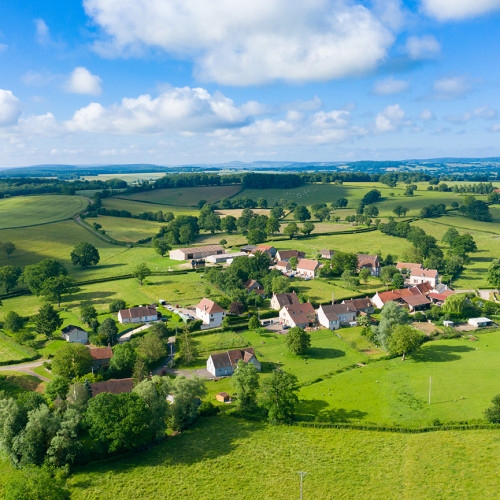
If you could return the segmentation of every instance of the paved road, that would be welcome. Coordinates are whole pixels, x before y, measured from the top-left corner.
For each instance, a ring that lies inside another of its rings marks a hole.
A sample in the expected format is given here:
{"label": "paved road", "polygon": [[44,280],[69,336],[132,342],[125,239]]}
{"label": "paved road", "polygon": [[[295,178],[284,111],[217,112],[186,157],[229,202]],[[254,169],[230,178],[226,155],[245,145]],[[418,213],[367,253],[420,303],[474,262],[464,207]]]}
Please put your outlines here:
{"label": "paved road", "polygon": [[37,367],[42,366],[45,360],[33,362],[22,364],[18,364],[2,366],[0,367],[0,371],[13,371],[25,373],[33,376],[45,382],[50,382],[50,379],[44,376],[38,374],[33,371],[33,368]]}

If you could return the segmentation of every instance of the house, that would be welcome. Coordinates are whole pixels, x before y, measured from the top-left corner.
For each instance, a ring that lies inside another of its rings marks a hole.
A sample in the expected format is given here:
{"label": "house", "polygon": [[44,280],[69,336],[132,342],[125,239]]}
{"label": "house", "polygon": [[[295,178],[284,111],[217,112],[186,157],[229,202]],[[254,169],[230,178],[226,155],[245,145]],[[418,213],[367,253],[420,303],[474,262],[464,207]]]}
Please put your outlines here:
{"label": "house", "polygon": [[299,259],[297,266],[297,273],[312,278],[314,278],[318,269],[321,265],[319,261],[310,259]]}
{"label": "house", "polygon": [[416,263],[415,263],[398,262],[396,266],[396,267],[400,272],[405,269],[410,271],[414,269],[422,269],[422,264]]}
{"label": "house", "polygon": [[92,359],[92,366],[93,370],[98,370],[104,367],[108,367],[111,359],[113,355],[113,352],[110,346],[106,347],[96,348],[88,348]]}
{"label": "house", "polygon": [[316,313],[311,303],[309,301],[308,303],[300,304],[285,305],[279,312],[280,323],[284,326],[305,328],[313,325],[316,321]]}
{"label": "house", "polygon": [[203,324],[208,325],[215,328],[221,326],[223,320],[226,314],[224,309],[214,302],[207,298],[203,298],[200,302],[196,307],[196,316],[202,320]]}
{"label": "house", "polygon": [[321,257],[321,258],[331,260],[331,259],[334,255],[335,252],[332,250],[324,249],[320,251]]}
{"label": "house", "polygon": [[169,254],[170,259],[175,260],[181,261],[185,260],[202,259],[212,255],[219,255],[225,253],[225,251],[221,245],[208,245],[206,246],[194,247],[177,249],[171,250]]}
{"label": "house", "polygon": [[248,280],[244,285],[246,289],[249,293],[253,291],[254,292],[259,295],[265,295],[264,287],[256,280]]}
{"label": "house", "polygon": [[252,253],[257,247],[256,245],[246,245],[242,247],[240,247],[240,252],[244,252],[248,254]]}
{"label": "house", "polygon": [[414,285],[426,282],[430,284],[432,288],[436,287],[439,281],[439,276],[437,270],[425,269],[412,269],[410,275],[409,279],[409,283]]}
{"label": "house", "polygon": [[222,402],[227,403],[225,402],[230,402],[230,398],[231,399],[229,394],[225,392],[221,392],[216,394],[216,400]]}
{"label": "house", "polygon": [[289,293],[274,293],[272,297],[270,305],[272,309],[277,310],[281,310],[285,305],[300,304],[300,302],[295,292]]}
{"label": "house", "polygon": [[296,257],[294,258],[301,259],[305,257],[305,253],[300,251],[294,250],[281,250],[277,252],[276,257],[278,261],[289,262],[291,258]]}
{"label": "house", "polygon": [[112,394],[129,393],[131,392],[134,384],[132,378],[127,378],[123,379],[109,380],[100,382],[90,383],[92,394],[92,398],[101,393],[108,393]]}
{"label": "house", "polygon": [[363,312],[367,314],[370,314],[374,312],[374,308],[372,303],[369,297],[364,298],[352,299],[347,300],[343,300],[342,304],[345,304],[354,307],[358,313]]}
{"label": "house", "polygon": [[259,372],[261,369],[261,362],[255,357],[254,349],[250,347],[251,348],[237,349],[219,353],[211,354],[207,361],[207,371],[215,377],[233,375],[239,361],[241,360],[247,363],[252,363]]}
{"label": "house", "polygon": [[380,272],[380,260],[378,255],[357,254],[358,260],[358,272],[364,269],[368,269],[372,276],[379,276]]}
{"label": "house", "polygon": [[274,268],[282,272],[282,273],[286,273],[290,271],[291,270],[291,266],[289,262],[279,261],[275,264]]}
{"label": "house", "polygon": [[235,252],[233,253],[227,253],[210,255],[205,258],[205,261],[211,263],[216,264],[231,263],[234,258],[241,257],[248,257],[248,253],[244,252]]}
{"label": "house", "polygon": [[86,344],[88,341],[88,333],[81,328],[73,325],[69,325],[60,330],[63,338],[67,341],[73,343],[79,343]]}
{"label": "house", "polygon": [[371,300],[375,307],[381,309],[387,302],[394,301],[404,306],[408,307],[410,311],[422,309],[429,306],[432,302],[426,297],[426,293],[420,291],[418,287],[414,285],[414,287],[399,289],[383,292],[377,292]]}
{"label": "house", "polygon": [[408,305],[410,312],[412,312],[423,309],[429,306],[431,302],[426,296],[419,294],[414,295],[405,297],[402,298],[404,302]]}
{"label": "house", "polygon": [[259,244],[252,252],[253,255],[257,252],[266,253],[270,258],[274,259],[275,255],[276,257],[277,249],[274,247],[269,245],[263,244]]}
{"label": "house", "polygon": [[348,324],[356,321],[357,311],[351,304],[329,304],[327,305],[321,305],[317,311],[318,322],[323,326],[332,330],[337,330],[343,324]]}
{"label": "house", "polygon": [[136,323],[144,323],[158,320],[158,314],[154,306],[139,306],[121,310],[118,313],[118,320],[121,324]]}
{"label": "house", "polygon": [[493,326],[494,322],[488,318],[484,317],[481,317],[477,318],[471,318],[468,320],[468,324],[477,328],[482,327]]}

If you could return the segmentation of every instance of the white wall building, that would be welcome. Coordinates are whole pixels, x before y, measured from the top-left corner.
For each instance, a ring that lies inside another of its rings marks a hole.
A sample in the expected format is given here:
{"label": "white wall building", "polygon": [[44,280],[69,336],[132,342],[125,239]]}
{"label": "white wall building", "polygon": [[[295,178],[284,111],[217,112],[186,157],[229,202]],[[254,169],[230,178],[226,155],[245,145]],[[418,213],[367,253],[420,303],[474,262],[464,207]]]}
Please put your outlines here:
{"label": "white wall building", "polygon": [[136,323],[144,323],[158,320],[158,314],[155,307],[151,306],[140,306],[127,309],[120,310],[118,314],[118,320],[121,324]]}
{"label": "white wall building", "polygon": [[221,307],[217,304],[209,299],[203,298],[200,302],[196,307],[196,315],[204,324],[214,328],[221,326],[223,320],[226,315],[226,311]]}

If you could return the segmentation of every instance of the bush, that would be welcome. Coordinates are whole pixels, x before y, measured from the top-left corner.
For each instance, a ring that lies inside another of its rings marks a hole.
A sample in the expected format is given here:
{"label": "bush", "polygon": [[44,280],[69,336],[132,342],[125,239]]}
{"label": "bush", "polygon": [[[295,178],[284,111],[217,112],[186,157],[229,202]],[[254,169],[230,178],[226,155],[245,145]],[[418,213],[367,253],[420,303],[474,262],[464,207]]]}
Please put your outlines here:
{"label": "bush", "polygon": [[124,300],[120,299],[114,299],[109,305],[109,312],[112,313],[117,313],[121,310],[126,308],[126,303]]}
{"label": "bush", "polygon": [[199,410],[199,414],[202,416],[208,416],[206,417],[214,416],[218,414],[220,410],[220,408],[216,406],[210,401],[204,401],[200,406]]}
{"label": "bush", "polygon": [[485,416],[487,420],[491,423],[500,423],[500,394],[497,394],[492,400],[492,406],[491,406],[485,410]]}

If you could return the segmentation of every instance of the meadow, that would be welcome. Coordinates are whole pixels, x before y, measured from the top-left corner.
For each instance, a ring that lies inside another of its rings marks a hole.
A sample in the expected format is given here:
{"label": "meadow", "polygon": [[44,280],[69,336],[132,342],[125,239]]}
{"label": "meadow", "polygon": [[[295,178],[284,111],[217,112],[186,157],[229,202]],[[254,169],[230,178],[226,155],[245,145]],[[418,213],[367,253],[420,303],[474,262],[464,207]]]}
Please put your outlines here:
{"label": "meadow", "polygon": [[175,216],[180,215],[192,215],[196,216],[200,213],[197,207],[183,207],[162,205],[158,203],[150,203],[121,198],[110,197],[103,199],[102,204],[103,208],[118,210],[126,210],[134,215],[138,215],[144,212],[155,212],[159,211],[166,212],[173,212]]}
{"label": "meadow", "polygon": [[119,241],[131,242],[134,243],[138,241],[156,235],[163,224],[158,222],[131,218],[127,218],[104,216],[100,216],[96,218],[87,218],[86,221],[90,224],[97,223],[101,224],[107,235]]}
{"label": "meadow", "polygon": [[33,349],[19,344],[13,339],[9,336],[2,333],[0,333],[0,362],[12,361],[10,362],[14,363],[17,361],[32,357],[36,353]]}
{"label": "meadow", "polygon": [[[421,434],[403,434],[365,431],[273,426],[226,417],[201,418],[192,428],[147,451],[119,459],[112,459],[77,469],[68,482],[73,499],[117,499],[166,497],[180,499],[202,498],[219,499],[222,491],[225,497],[286,499],[299,498],[300,478],[296,471],[306,471],[303,488],[304,498],[403,498],[407,499],[434,498],[493,498],[500,489],[498,466],[500,458],[498,431],[488,430],[465,431],[439,431]],[[4,463],[1,482],[12,473],[11,468]]]}
{"label": "meadow", "polygon": [[0,199],[0,229],[13,228],[18,228],[48,223],[68,219],[85,209],[88,204],[88,200],[80,196],[58,195],[44,195],[42,196],[23,196]]}

